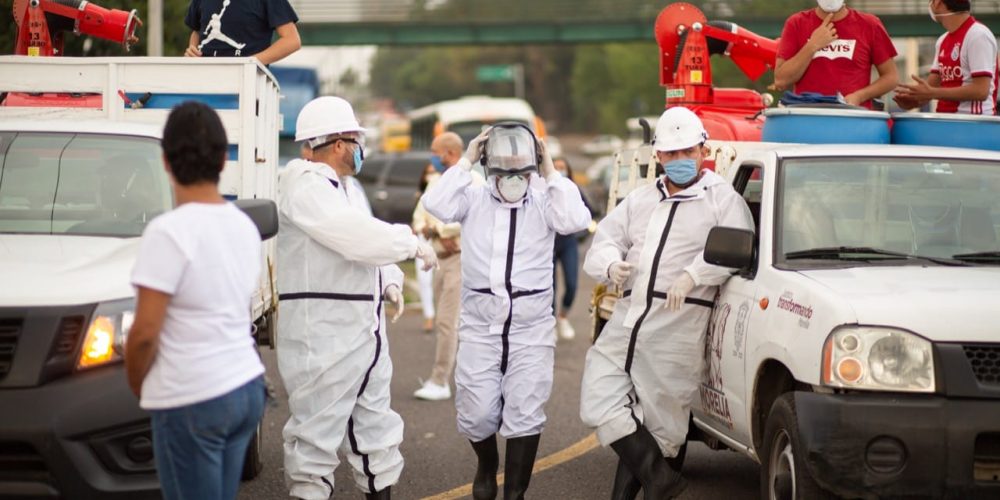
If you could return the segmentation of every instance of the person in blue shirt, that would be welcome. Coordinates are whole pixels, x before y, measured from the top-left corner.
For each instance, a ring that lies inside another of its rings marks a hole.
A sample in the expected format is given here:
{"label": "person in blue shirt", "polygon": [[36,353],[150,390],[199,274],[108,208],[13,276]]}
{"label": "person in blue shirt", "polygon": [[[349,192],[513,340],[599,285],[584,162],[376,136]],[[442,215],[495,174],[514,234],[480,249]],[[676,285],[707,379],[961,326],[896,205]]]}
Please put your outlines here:
{"label": "person in blue shirt", "polygon": [[[184,55],[188,57],[243,57],[254,56],[263,64],[268,65],[280,60],[301,48],[301,41],[295,24],[299,19],[287,0],[192,0],[185,19],[185,24],[192,29],[188,46]],[[278,39],[271,43],[275,31]]]}

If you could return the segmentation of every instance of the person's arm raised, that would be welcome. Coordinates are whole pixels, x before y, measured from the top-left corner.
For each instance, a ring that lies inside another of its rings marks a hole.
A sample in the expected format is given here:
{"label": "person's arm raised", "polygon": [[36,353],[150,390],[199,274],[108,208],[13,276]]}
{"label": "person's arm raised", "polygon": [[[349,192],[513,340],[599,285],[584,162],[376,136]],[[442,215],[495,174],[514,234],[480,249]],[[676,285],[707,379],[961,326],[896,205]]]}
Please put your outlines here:
{"label": "person's arm raised", "polygon": [[777,58],[774,72],[775,82],[775,87],[781,90],[792,88],[803,76],[808,68],[816,52],[825,47],[838,38],[837,31],[832,22],[834,14],[830,13],[824,19],[820,26],[815,29],[805,44],[791,59],[785,60],[781,58]]}

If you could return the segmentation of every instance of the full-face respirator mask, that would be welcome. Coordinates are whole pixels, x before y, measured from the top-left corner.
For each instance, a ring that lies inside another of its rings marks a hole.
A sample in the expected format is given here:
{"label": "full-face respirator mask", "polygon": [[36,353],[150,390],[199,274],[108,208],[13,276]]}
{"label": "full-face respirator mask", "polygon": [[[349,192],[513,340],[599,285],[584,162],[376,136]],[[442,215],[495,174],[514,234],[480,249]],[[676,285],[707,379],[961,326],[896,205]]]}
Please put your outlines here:
{"label": "full-face respirator mask", "polygon": [[540,147],[534,133],[524,124],[516,122],[500,122],[492,126],[483,147],[483,152],[480,161],[487,174],[490,188],[504,203],[515,203],[525,198],[533,174],[537,175],[542,158]]}

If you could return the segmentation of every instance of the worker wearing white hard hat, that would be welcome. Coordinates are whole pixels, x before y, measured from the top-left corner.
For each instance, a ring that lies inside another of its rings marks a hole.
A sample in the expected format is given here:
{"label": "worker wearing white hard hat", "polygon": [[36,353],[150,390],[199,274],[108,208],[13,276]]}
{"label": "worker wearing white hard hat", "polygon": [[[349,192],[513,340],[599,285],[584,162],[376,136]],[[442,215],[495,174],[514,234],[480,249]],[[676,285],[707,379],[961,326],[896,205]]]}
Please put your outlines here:
{"label": "worker wearing white hard hat", "polygon": [[[575,185],[556,171],[545,147],[524,124],[498,124],[471,141],[463,159],[446,171],[421,199],[426,210],[445,223],[460,222],[462,243],[461,262],[463,283],[456,371],[456,407],[459,433],[469,439],[479,460],[472,493],[475,499],[494,499],[497,492],[498,451],[496,433],[506,438],[504,499],[522,499],[528,486],[540,436],[546,420],[544,410],[552,387],[555,339],[552,300],[554,234],[573,234],[586,228],[591,217]],[[479,161],[488,174],[486,186],[474,184],[470,169]]]}
{"label": "worker wearing white hard hat", "polygon": [[403,310],[403,274],[394,263],[416,257],[428,268],[436,264],[435,251],[417,239],[406,225],[388,224],[372,217],[364,199],[348,182],[362,167],[364,155],[364,133],[348,101],[327,95],[308,102],[297,118],[296,140],[308,144],[312,160],[292,159],[280,174],[278,186],[279,223],[277,280],[281,310],[277,340],[278,367],[289,396],[290,417],[283,430],[285,475],[291,496],[303,499],[326,499],[332,496],[338,449],[342,447],[354,471],[355,482],[368,498],[389,498],[389,487],[398,481],[404,463],[398,447],[403,437],[403,421],[390,407],[390,382],[392,367],[386,338],[385,301],[396,305],[396,319]]}
{"label": "worker wearing white hard hat", "polygon": [[581,417],[585,424],[595,428],[601,444],[612,447],[620,457],[612,498],[631,500],[642,487],[645,498],[673,498],[686,486],[674,457],[684,452],[691,403],[696,397],[703,365],[704,337],[717,287],[730,276],[730,270],[704,262],[703,251],[708,233],[715,225],[752,229],[752,218],[744,200],[722,177],[702,167],[708,151],[704,144],[708,137],[700,119],[688,108],[676,107],[664,111],[657,124],[653,148],[665,172],[657,181],[634,190],[600,222],[584,263],[584,271],[599,281],[621,287],[624,296],[617,301],[613,314],[586,356],[581,392]]}

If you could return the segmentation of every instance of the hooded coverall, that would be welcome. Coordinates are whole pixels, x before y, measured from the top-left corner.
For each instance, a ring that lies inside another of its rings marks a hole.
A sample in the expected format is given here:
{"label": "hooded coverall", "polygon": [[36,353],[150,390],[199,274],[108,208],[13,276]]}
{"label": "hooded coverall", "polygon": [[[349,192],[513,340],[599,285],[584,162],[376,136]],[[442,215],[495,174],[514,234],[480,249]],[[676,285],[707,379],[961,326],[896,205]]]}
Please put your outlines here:
{"label": "hooded coverall", "polygon": [[[745,201],[725,180],[713,172],[705,170],[695,184],[671,196],[664,187],[662,179],[633,191],[601,221],[584,262],[584,271],[599,281],[609,282],[608,269],[612,263],[623,260],[634,267],[624,286],[624,297],[618,300],[611,317],[598,339],[587,353],[581,390],[581,418],[586,425],[596,428],[599,441],[606,446],[635,432],[643,424],[653,436],[665,457],[674,457],[686,440],[691,404],[697,393],[703,369],[705,333],[717,288],[731,275],[731,270],[706,263],[702,256],[709,231],[716,226],[753,229],[753,221]],[[693,279],[695,285],[678,312],[663,309],[666,292],[685,270]]]}
{"label": "hooded coverall", "polygon": [[540,434],[545,424],[544,406],[551,392],[554,358],[554,317],[552,311],[552,257],[555,234],[571,234],[586,229],[591,217],[574,183],[564,177],[554,177],[541,189],[530,188],[524,199],[514,203],[505,203],[494,191],[494,177],[488,177],[488,186],[474,185],[467,159],[463,158],[456,166],[450,167],[423,197],[422,202],[427,211],[445,223],[458,222],[462,224],[462,294],[456,374],[456,404],[459,432],[475,443],[499,432],[505,439]]}
{"label": "hooded coverall", "polygon": [[278,187],[280,231],[277,240],[280,311],[277,343],[278,367],[289,396],[290,417],[284,428],[285,477],[292,496],[307,499],[327,499],[333,493],[334,471],[339,464],[337,452],[342,447],[354,472],[355,480],[361,490],[372,494],[396,483],[404,465],[398,447],[403,437],[403,421],[390,407],[390,383],[392,368],[385,331],[383,292],[392,283],[402,288],[403,274],[393,263],[415,256],[417,239],[406,225],[391,225],[372,217],[362,191],[325,165],[304,160],[292,160],[281,173]]}

